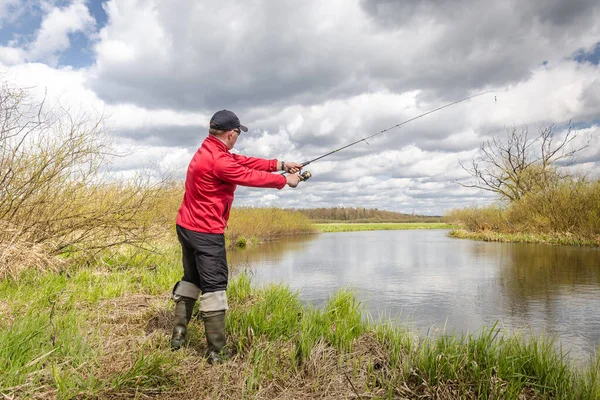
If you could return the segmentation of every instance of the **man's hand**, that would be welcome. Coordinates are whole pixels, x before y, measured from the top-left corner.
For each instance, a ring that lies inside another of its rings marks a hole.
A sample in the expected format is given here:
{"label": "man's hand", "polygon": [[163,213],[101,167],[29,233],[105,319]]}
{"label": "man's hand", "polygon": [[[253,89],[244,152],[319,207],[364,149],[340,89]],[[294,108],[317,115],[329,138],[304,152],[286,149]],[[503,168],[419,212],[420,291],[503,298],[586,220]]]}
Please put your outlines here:
{"label": "man's hand", "polygon": [[298,184],[301,180],[301,178],[299,174],[288,174],[290,175],[286,175],[287,185],[293,188],[297,187]]}
{"label": "man's hand", "polygon": [[298,172],[303,168],[302,164],[294,162],[284,162],[283,169],[285,172],[289,173],[294,174]]}

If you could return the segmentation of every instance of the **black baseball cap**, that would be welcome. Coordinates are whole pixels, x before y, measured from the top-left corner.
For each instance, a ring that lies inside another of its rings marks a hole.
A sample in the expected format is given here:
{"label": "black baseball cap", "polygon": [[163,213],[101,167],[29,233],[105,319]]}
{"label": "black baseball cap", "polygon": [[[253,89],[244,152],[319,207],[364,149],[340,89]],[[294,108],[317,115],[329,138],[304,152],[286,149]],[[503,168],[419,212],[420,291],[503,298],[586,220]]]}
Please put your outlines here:
{"label": "black baseball cap", "polygon": [[240,123],[240,121],[236,114],[231,111],[227,110],[222,110],[215,113],[212,117],[210,121],[210,128],[226,131],[232,130],[238,128],[247,133],[248,128]]}

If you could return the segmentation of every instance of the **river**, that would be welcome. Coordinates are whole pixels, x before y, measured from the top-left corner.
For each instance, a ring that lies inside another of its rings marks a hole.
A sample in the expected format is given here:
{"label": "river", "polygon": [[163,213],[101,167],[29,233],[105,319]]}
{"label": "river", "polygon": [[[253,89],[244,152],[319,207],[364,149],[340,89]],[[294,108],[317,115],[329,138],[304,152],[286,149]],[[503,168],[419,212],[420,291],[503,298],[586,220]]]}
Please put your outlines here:
{"label": "river", "polygon": [[255,286],[277,281],[287,284],[293,290],[298,290],[300,299],[305,303],[322,304],[340,288],[352,288],[371,317],[394,318],[423,334],[438,334],[442,332],[478,332],[482,326],[490,327],[496,323],[505,331],[556,337],[557,341],[576,363],[585,362],[597,351],[600,338],[600,249],[532,244],[494,243],[450,238],[447,230],[405,230],[401,231],[370,231],[329,233],[284,239],[243,250],[229,252],[231,270],[251,270]]}

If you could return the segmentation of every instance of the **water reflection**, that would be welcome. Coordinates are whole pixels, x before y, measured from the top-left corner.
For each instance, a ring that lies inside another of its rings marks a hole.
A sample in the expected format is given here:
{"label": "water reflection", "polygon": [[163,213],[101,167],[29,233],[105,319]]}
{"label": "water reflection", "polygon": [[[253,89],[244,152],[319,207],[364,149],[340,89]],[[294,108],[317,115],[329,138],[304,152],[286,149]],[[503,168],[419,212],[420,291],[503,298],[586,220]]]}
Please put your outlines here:
{"label": "water reflection", "polygon": [[444,328],[448,331],[475,331],[483,325],[490,326],[498,320],[506,328],[556,335],[575,358],[586,358],[596,349],[600,336],[600,250],[557,246],[477,242],[449,238],[446,231],[375,231],[334,233],[283,240],[230,254],[230,265],[253,268],[255,283],[286,282],[293,290],[299,290],[304,301],[320,304],[341,287],[352,287],[372,315],[398,316],[418,329]]}
{"label": "water reflection", "polygon": [[599,253],[597,249],[582,248],[567,246],[557,246],[514,244],[505,248],[505,256],[501,258],[502,274],[502,284],[514,299],[518,301],[527,298],[550,298],[559,291],[578,290],[584,289],[587,285],[600,286],[600,272]]}

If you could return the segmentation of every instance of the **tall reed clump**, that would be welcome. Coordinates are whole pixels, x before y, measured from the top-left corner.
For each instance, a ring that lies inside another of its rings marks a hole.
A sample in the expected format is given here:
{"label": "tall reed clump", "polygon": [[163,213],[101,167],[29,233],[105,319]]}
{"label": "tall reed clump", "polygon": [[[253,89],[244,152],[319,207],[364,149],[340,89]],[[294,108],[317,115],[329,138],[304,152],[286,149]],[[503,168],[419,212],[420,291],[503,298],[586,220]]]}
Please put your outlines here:
{"label": "tall reed clump", "polygon": [[5,84],[0,85],[0,276],[16,276],[21,269],[29,267],[58,268],[65,255],[78,259],[91,257],[101,250],[124,244],[143,246],[157,233],[149,206],[163,195],[163,184],[141,176],[127,180],[114,179],[107,175],[106,166],[111,160],[111,149],[104,133],[103,118],[83,113],[75,114],[60,106],[49,107],[44,101],[37,102],[28,91]]}
{"label": "tall reed clump", "polygon": [[316,231],[309,219],[301,213],[297,211],[280,209],[272,207],[268,208],[234,207],[231,212],[231,215],[225,235],[229,242],[233,245],[244,247],[247,242],[251,240],[268,241],[282,236],[289,235],[312,233]]}

